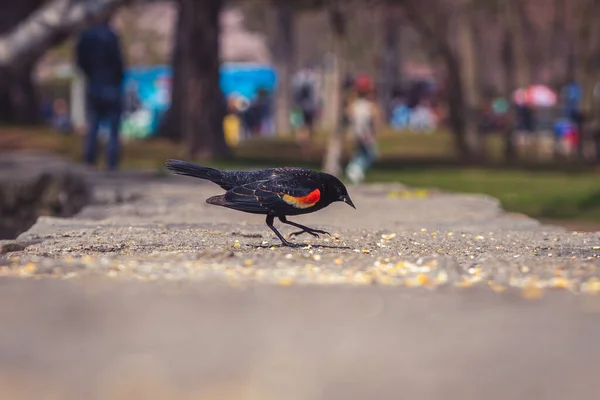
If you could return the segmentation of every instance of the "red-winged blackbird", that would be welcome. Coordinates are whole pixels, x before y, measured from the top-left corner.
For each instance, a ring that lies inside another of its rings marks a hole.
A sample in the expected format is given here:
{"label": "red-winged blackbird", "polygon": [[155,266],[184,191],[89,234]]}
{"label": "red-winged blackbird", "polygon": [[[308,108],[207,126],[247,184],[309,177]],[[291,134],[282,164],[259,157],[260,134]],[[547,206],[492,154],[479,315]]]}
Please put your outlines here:
{"label": "red-winged blackbird", "polygon": [[330,204],[337,201],[344,202],[355,208],[343,183],[332,175],[305,169],[293,167],[273,168],[247,172],[235,171],[223,171],[178,160],[168,160],[166,164],[167,169],[177,174],[195,177],[212,181],[227,191],[224,195],[214,196],[207,199],[207,203],[225,207],[249,213],[266,215],[266,224],[286,246],[295,246],[287,241],[273,225],[276,216],[282,223],[288,224],[301,229],[301,231],[293,232],[290,236],[308,233],[316,237],[320,234],[329,234],[328,232],[307,227],[287,220],[287,216],[311,213],[324,208]]}

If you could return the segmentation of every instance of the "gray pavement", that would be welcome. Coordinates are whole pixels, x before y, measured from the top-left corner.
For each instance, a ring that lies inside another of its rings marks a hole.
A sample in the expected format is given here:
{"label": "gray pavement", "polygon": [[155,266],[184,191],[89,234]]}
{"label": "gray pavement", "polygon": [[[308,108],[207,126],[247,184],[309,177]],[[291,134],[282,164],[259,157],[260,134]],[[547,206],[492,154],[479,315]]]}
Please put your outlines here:
{"label": "gray pavement", "polygon": [[523,216],[505,213],[494,198],[413,191],[396,184],[350,187],[357,210],[338,203],[316,214],[294,218],[297,222],[330,231],[334,237],[301,238],[305,248],[284,248],[267,228],[262,218],[208,205],[203,200],[221,191],[217,186],[183,177],[156,178],[149,174],[88,174],[95,187],[96,202],[71,219],[43,217],[15,241],[1,242],[0,293],[0,372],[0,398],[43,398],[162,399],[384,399],[593,399],[600,352],[596,342],[600,332],[599,233],[569,232]]}

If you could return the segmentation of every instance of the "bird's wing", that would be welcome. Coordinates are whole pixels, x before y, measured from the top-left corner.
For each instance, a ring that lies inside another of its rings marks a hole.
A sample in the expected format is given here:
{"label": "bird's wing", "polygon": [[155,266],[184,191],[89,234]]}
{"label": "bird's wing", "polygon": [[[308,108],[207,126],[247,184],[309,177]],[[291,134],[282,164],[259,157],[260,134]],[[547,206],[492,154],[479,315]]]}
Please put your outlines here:
{"label": "bird's wing", "polygon": [[312,207],[319,202],[321,195],[317,183],[307,177],[275,177],[272,179],[253,182],[235,187],[225,193],[224,198],[227,207],[249,212],[265,212],[269,211],[283,215]]}

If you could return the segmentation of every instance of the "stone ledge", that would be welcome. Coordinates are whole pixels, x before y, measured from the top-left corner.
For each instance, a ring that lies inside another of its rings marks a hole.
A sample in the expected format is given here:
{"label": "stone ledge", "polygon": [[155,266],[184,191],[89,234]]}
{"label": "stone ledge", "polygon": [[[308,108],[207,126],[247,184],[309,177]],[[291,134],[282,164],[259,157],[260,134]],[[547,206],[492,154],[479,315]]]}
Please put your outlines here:
{"label": "stone ledge", "polygon": [[0,239],[13,239],[31,227],[40,216],[70,217],[77,213],[90,201],[91,191],[83,176],[72,166],[58,158],[43,154],[32,153],[3,155],[0,165]]}

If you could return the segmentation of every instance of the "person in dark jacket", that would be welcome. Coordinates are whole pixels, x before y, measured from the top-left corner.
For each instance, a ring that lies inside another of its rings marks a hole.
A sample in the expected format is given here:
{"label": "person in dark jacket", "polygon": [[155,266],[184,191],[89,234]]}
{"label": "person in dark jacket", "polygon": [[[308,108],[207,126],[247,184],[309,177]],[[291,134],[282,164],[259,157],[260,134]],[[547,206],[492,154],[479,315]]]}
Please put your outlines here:
{"label": "person in dark jacket", "polygon": [[117,169],[119,162],[119,128],[122,110],[122,85],[124,72],[123,59],[119,37],[111,27],[109,22],[110,16],[91,26],[80,35],[76,48],[76,61],[78,66],[84,74],[87,80],[86,95],[86,100],[88,115],[88,133],[85,141],[84,156],[85,162],[90,165],[94,165],[96,160],[97,137],[100,125],[105,122],[110,130],[107,152],[107,167],[111,170]]}

